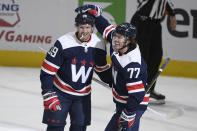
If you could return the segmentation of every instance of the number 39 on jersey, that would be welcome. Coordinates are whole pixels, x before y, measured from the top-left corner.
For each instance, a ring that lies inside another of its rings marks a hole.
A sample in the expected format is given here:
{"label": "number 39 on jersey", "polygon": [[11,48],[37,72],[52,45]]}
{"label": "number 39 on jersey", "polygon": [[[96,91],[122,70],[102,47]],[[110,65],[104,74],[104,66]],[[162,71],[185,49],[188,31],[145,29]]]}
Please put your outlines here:
{"label": "number 39 on jersey", "polygon": [[57,47],[53,47],[47,52],[50,56],[55,57],[58,51],[58,48]]}

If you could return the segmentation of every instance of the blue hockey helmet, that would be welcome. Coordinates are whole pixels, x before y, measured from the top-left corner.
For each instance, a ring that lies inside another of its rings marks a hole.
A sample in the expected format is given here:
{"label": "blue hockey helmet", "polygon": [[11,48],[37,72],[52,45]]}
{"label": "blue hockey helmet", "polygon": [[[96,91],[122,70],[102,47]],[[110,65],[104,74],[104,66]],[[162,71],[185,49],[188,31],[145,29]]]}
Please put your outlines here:
{"label": "blue hockey helmet", "polygon": [[134,26],[129,23],[123,23],[119,25],[118,25],[115,30],[115,34],[116,33],[123,35],[125,37],[126,37],[127,40],[135,39],[136,37],[136,30],[135,26]]}
{"label": "blue hockey helmet", "polygon": [[76,26],[78,26],[80,24],[89,24],[93,26],[95,24],[95,20],[94,16],[93,16],[88,13],[80,13],[76,16],[75,21]]}

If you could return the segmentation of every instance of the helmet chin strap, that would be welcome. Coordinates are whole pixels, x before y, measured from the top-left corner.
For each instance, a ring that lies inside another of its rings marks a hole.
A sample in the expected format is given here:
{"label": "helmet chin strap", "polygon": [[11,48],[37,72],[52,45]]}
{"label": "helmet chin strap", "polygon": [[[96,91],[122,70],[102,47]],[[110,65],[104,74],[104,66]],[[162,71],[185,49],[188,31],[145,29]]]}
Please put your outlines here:
{"label": "helmet chin strap", "polygon": [[117,50],[119,51],[117,52],[119,52],[123,49],[129,46],[125,45],[121,48]]}

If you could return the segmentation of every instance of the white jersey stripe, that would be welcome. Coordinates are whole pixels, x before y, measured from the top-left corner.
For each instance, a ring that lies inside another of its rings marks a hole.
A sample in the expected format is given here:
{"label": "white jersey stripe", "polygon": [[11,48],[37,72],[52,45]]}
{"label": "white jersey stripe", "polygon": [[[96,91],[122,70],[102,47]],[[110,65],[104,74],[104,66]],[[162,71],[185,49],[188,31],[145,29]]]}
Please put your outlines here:
{"label": "white jersey stripe", "polygon": [[128,83],[125,85],[129,86],[142,84],[142,81],[136,81],[138,82]]}
{"label": "white jersey stripe", "polygon": [[143,88],[141,89],[131,90],[127,92],[129,93],[136,93],[145,91],[145,89]]}
{"label": "white jersey stripe", "polygon": [[60,67],[50,62],[45,59],[44,58],[44,62],[45,62],[49,65],[57,69],[61,68]]}
{"label": "white jersey stripe", "polygon": [[66,90],[59,86],[55,83],[54,84],[57,88],[63,92],[65,92],[65,93],[77,96],[85,96],[91,93],[91,90],[90,92],[81,94],[82,93],[71,92]]}

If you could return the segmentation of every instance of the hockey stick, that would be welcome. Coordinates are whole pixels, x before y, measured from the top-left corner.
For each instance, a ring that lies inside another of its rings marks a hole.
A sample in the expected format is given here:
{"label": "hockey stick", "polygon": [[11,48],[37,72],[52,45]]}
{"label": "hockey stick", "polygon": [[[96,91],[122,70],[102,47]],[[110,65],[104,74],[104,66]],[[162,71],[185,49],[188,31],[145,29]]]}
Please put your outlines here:
{"label": "hockey stick", "polygon": [[[155,110],[149,107],[147,107],[147,110],[156,116],[164,120],[168,120],[171,119],[176,118],[183,115],[184,114],[184,110],[180,108],[179,108],[175,111],[173,111],[169,113],[162,113]],[[93,76],[92,80],[100,85],[103,85],[101,86],[108,88],[106,89],[111,89],[107,84],[101,81],[94,77]]]}
{"label": "hockey stick", "polygon": [[[184,114],[184,110],[181,108],[180,108],[175,111],[171,112],[167,114],[162,113],[158,112],[155,110],[149,107],[147,107],[147,110],[151,112],[157,116],[158,116],[163,119],[166,120],[175,118],[180,116]],[[148,86],[148,88],[146,92],[147,94],[152,87],[155,82],[159,76],[170,60],[169,56],[168,59],[167,57],[164,63],[163,63],[161,67],[158,71],[153,78],[151,82]]]}
{"label": "hockey stick", "polygon": [[148,93],[157,79],[158,77],[166,66],[170,60],[169,56],[168,59],[167,57],[164,63],[163,63],[161,67],[155,75],[149,85],[148,85],[146,93]]}
{"label": "hockey stick", "polygon": [[[156,116],[164,120],[166,120],[175,116],[177,115],[175,114],[180,114],[182,113],[171,114],[173,113],[169,114],[161,113],[149,107],[147,107],[147,110],[154,114]],[[100,85],[103,85],[101,86],[108,88],[106,89],[111,89],[107,84],[101,81],[94,77],[93,76],[92,80]]]}
{"label": "hockey stick", "polygon": [[94,77],[92,77],[92,80],[101,85],[109,89],[111,89],[107,84],[101,81]]}

